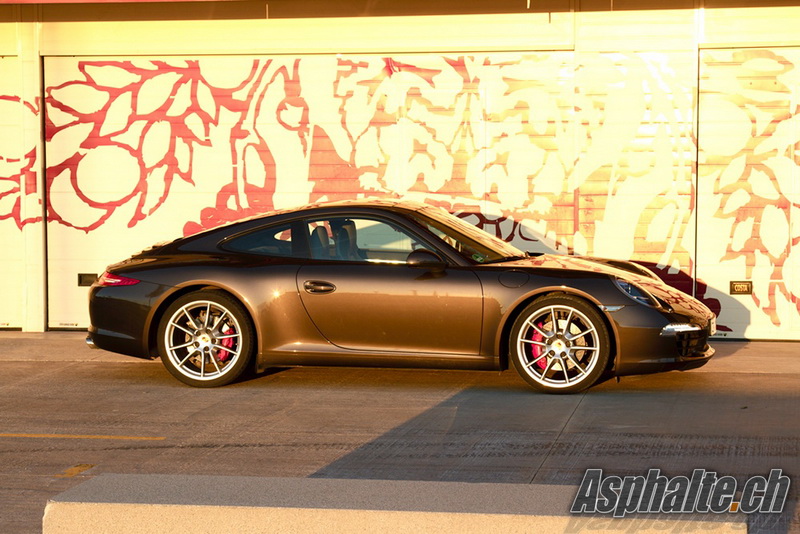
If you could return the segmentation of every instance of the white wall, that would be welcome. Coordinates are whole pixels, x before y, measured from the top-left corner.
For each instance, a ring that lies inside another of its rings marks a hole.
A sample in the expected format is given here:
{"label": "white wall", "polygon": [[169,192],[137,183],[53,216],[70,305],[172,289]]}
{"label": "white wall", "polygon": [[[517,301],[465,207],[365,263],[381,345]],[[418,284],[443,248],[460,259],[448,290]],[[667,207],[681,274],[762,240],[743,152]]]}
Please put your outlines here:
{"label": "white wall", "polygon": [[[244,215],[329,198],[398,194],[477,213],[470,220],[527,248],[549,248],[648,261],[674,284],[699,296],[720,309],[721,335],[800,340],[798,289],[797,156],[783,144],[788,172],[758,181],[759,162],[747,157],[740,173],[741,151],[768,150],[774,132],[796,131],[796,52],[785,47],[800,45],[796,29],[800,8],[612,12],[521,15],[258,21],[18,23],[19,42],[44,57],[47,157],[39,188],[48,192],[49,327],[86,326],[85,289],[76,286],[78,272],[94,273],[149,244]],[[35,286],[43,254],[36,246],[42,223],[12,225],[6,218],[2,239],[23,241],[24,257],[5,260],[12,288]],[[736,77],[761,68],[761,83],[781,81],[790,95],[784,110],[768,110]],[[757,132],[744,140],[719,139],[719,110],[731,108],[746,116],[729,131]],[[782,72],[771,72],[765,62],[740,61],[727,47],[781,58]],[[36,306],[29,305],[3,323],[35,330]],[[0,97],[26,94],[36,77],[28,67],[24,87],[0,86]],[[729,296],[730,280],[752,280],[753,296]],[[755,212],[731,215],[723,206],[746,196]],[[27,195],[30,215],[42,194]],[[1,135],[14,137],[13,123]]]}

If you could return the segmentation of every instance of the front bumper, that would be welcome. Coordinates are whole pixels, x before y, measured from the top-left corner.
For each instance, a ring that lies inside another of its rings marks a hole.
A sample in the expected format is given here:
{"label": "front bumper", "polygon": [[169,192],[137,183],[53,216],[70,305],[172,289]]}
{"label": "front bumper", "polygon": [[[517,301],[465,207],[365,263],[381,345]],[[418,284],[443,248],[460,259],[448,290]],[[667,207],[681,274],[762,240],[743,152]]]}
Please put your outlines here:
{"label": "front bumper", "polygon": [[615,373],[619,375],[640,374],[672,370],[687,370],[702,366],[712,358],[716,351],[707,343],[716,328],[715,316],[709,311],[707,316],[669,313],[663,313],[653,309],[626,308],[610,315],[616,322],[619,338],[618,353],[615,362]]}
{"label": "front bumper", "polygon": [[714,354],[714,350],[708,344],[708,340],[716,331],[715,321],[713,317],[706,327],[690,323],[671,323],[663,327],[659,336],[666,337],[673,337],[681,360],[690,360],[700,358],[709,358]]}

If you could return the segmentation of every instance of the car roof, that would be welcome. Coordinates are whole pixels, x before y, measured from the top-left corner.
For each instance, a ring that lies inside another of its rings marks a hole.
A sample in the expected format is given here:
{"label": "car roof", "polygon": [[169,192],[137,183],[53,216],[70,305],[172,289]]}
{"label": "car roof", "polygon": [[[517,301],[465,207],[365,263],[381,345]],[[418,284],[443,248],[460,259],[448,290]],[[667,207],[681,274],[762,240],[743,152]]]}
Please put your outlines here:
{"label": "car roof", "polygon": [[379,208],[396,209],[404,211],[416,211],[427,207],[428,205],[417,201],[381,198],[368,198],[366,199],[357,199],[326,202],[319,202],[308,204],[304,206],[275,211],[264,215],[265,216],[303,211],[320,208],[350,207],[355,208]]}
{"label": "car roof", "polygon": [[226,223],[224,226],[262,219],[270,218],[283,215],[298,214],[309,211],[324,210],[331,208],[348,208],[363,209],[376,208],[396,211],[415,212],[430,206],[419,201],[379,198],[368,198],[366,199],[358,199],[335,201],[329,201],[310,203],[302,206],[298,206],[270,211]]}
{"label": "car roof", "polygon": [[229,231],[231,227],[243,227],[254,228],[271,219],[280,220],[288,216],[298,215],[302,217],[307,213],[312,216],[314,211],[340,208],[361,209],[380,209],[399,212],[415,212],[430,206],[421,202],[405,200],[380,198],[368,198],[327,202],[317,202],[295,207],[269,211],[227,222],[214,227],[205,229],[197,233],[154,245],[151,249],[176,245],[181,247],[191,243],[208,245],[207,239],[217,240],[219,233]]}

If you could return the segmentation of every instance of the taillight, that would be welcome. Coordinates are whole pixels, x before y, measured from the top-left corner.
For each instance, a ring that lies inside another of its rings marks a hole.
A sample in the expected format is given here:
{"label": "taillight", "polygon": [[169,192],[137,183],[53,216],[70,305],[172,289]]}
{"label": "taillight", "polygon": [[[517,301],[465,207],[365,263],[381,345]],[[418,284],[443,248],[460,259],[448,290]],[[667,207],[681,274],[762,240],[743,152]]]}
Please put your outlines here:
{"label": "taillight", "polygon": [[106,271],[97,279],[97,284],[101,286],[126,286],[138,284],[139,280],[111,273]]}

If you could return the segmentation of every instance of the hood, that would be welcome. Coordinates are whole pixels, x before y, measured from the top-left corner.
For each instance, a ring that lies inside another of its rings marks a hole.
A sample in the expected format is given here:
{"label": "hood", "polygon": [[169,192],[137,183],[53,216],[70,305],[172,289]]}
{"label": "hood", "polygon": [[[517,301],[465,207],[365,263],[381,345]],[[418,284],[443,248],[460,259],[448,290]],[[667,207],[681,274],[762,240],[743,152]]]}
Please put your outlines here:
{"label": "hood", "polygon": [[690,315],[710,318],[713,314],[706,305],[689,295],[668,285],[649,270],[632,262],[599,258],[558,255],[549,254],[510,261],[491,265],[500,265],[505,268],[533,268],[593,272],[618,277],[636,283],[674,311]]}
{"label": "hood", "polygon": [[490,264],[511,268],[534,268],[593,272],[633,279],[650,278],[660,281],[660,279],[647,269],[631,262],[620,260],[615,260],[600,258],[571,256],[552,254],[546,254],[535,256],[498,263]]}

